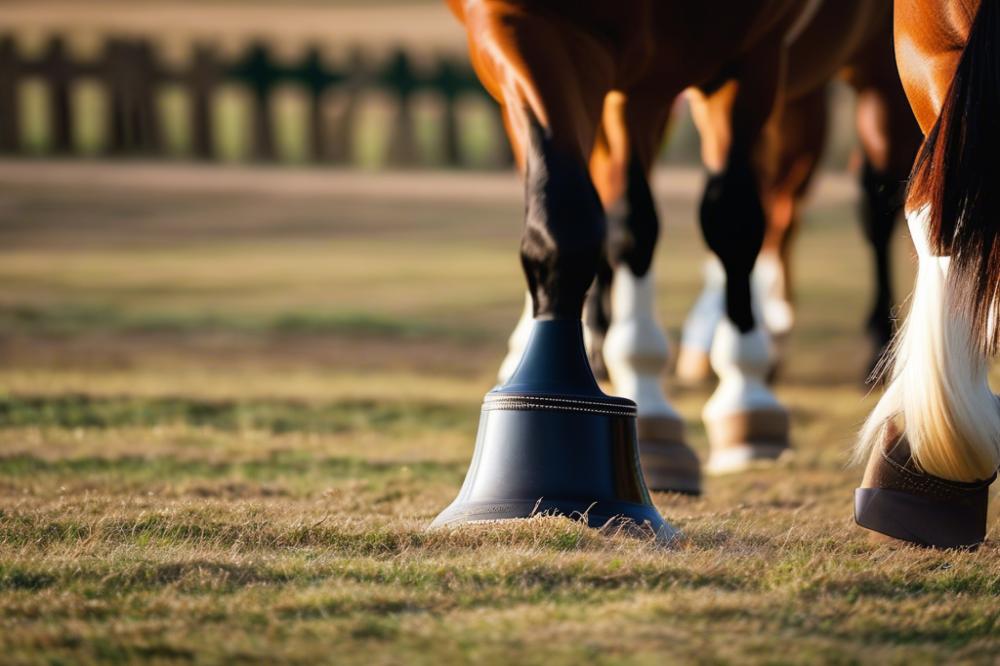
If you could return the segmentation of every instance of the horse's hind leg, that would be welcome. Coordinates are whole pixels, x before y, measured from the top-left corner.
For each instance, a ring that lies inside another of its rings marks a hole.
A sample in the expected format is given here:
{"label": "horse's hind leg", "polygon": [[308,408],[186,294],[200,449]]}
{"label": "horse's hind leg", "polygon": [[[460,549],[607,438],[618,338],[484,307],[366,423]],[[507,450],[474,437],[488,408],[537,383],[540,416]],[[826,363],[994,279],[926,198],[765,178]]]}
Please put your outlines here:
{"label": "horse's hind leg", "polygon": [[761,148],[772,168],[764,170],[763,196],[767,213],[767,229],[762,249],[755,265],[753,276],[754,295],[763,321],[774,342],[776,360],[771,372],[772,377],[779,370],[784,346],[794,324],[791,249],[799,228],[801,203],[812,181],[825,145],[828,109],[827,88],[823,86],[785,103],[780,112],[773,114],[764,134],[764,141]]}
{"label": "horse's hind leg", "polygon": [[712,343],[711,363],[721,382],[702,413],[713,451],[706,469],[717,474],[744,469],[755,460],[776,458],[788,448],[789,415],[765,385],[773,356],[768,334],[755,315],[752,303],[751,273],[765,235],[766,221],[760,193],[759,171],[752,155],[778,95],[783,54],[779,38],[741,63],[742,75],[708,94],[697,90],[691,94],[693,115],[702,137],[702,155],[711,174],[700,207],[701,227],[708,246],[719,259],[726,273],[726,315],[719,324]]}
{"label": "horse's hind leg", "polygon": [[603,348],[604,361],[617,393],[636,401],[638,408],[638,430],[641,461],[647,483],[651,489],[696,494],[700,492],[700,462],[685,442],[683,421],[667,400],[662,387],[663,376],[669,359],[669,345],[655,314],[653,260],[659,229],[659,221],[648,178],[663,136],[673,96],[659,91],[655,96],[613,93],[606,100],[603,126],[591,160],[591,173],[608,213],[609,221],[608,257],[613,276],[610,298],[611,318]]}
{"label": "horse's hind leg", "polygon": [[905,183],[921,140],[920,132],[905,97],[889,51],[891,41],[887,35],[885,40],[860,56],[858,63],[850,69],[849,81],[857,92],[856,126],[864,156],[861,178],[860,218],[864,233],[872,252],[874,283],[874,292],[866,326],[873,345],[873,352],[866,376],[870,376],[878,369],[894,333],[892,310],[894,302],[891,275],[890,246],[902,206]]}

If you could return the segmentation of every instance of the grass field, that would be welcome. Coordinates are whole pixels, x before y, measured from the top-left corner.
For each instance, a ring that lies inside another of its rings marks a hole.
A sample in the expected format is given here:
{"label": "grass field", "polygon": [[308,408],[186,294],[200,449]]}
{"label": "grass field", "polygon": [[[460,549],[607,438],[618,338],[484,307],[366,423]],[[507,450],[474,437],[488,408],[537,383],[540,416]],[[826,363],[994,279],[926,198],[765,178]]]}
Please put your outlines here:
{"label": "grass field", "polygon": [[[673,550],[554,518],[428,534],[423,528],[456,494],[469,460],[482,394],[488,390],[523,297],[516,253],[521,215],[517,186],[509,175],[366,176],[366,188],[309,186],[318,175],[259,170],[210,172],[176,183],[171,168],[81,166],[79,178],[45,179],[43,166],[13,181],[9,165],[0,175],[0,660],[15,664],[158,663],[445,664],[469,661],[489,663],[996,663],[1000,657],[1000,550],[995,516],[988,544],[976,553],[944,553],[871,545],[851,521],[851,493],[861,472],[845,466],[853,433],[872,403],[858,383],[868,350],[861,333],[869,272],[849,199],[823,196],[811,207],[797,258],[801,316],[779,395],[792,409],[796,456],[783,466],[708,481],[704,498],[654,495],[656,505],[688,538]],[[696,293],[701,247],[693,222],[696,188],[658,188],[666,226],[657,262],[661,319],[674,335]],[[706,454],[699,413],[708,391],[669,389],[699,453]],[[900,293],[910,276],[910,251],[902,235],[897,246]]]}

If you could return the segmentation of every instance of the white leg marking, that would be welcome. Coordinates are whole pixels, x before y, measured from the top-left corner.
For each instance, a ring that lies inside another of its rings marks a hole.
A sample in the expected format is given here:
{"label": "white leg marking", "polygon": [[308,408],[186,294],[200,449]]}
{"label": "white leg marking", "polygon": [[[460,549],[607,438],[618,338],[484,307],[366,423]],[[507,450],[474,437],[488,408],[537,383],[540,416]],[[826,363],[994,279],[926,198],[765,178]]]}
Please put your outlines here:
{"label": "white leg marking", "polygon": [[704,420],[713,420],[733,414],[759,410],[784,411],[782,407],[766,385],[766,377],[772,362],[772,353],[768,336],[760,325],[742,335],[726,317],[719,322],[711,352],[712,367],[720,378],[719,385],[704,407],[703,416]]}
{"label": "white leg marking", "polygon": [[775,252],[762,252],[758,257],[752,275],[752,284],[755,303],[755,311],[759,313],[768,331],[775,336],[789,334],[794,324],[794,313],[791,305],[785,298],[786,275],[780,258]]}
{"label": "white leg marking", "polygon": [[724,289],[725,281],[725,273],[720,261],[713,255],[704,263],[704,288],[684,323],[681,345],[687,349],[695,350],[708,354],[712,347],[712,342],[716,328],[724,313],[725,299]]}
{"label": "white leg marking", "polygon": [[501,364],[498,374],[498,383],[503,384],[510,378],[520,362],[530,334],[534,318],[532,301],[530,293],[526,293],[524,306],[521,316],[508,340],[508,352]]}
{"label": "white leg marking", "polygon": [[664,417],[679,419],[679,415],[667,400],[662,388],[661,379],[670,356],[669,343],[654,315],[654,289],[652,268],[644,277],[635,277],[627,265],[622,264],[615,269],[611,298],[611,324],[607,333],[603,350],[605,362],[616,393],[637,402],[639,417]]}
{"label": "white leg marking", "polygon": [[990,389],[988,381],[988,359],[972,345],[969,322],[951,307],[947,273],[949,258],[934,256],[928,242],[926,208],[906,216],[919,258],[918,274],[909,315],[897,342],[892,381],[866,422],[860,437],[859,453],[863,454],[883,444],[883,428],[891,420],[902,416],[901,426],[914,458],[927,473],[958,481],[967,482],[990,477],[1000,462],[1000,402]]}

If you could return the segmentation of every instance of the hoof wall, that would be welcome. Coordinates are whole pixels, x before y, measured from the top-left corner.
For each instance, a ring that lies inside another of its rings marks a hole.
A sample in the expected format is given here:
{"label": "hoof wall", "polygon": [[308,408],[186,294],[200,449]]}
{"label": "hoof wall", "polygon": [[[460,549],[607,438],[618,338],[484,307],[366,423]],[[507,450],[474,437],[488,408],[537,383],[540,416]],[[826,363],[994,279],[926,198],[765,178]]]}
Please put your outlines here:
{"label": "hoof wall", "polygon": [[918,468],[913,460],[908,442],[895,431],[890,431],[883,449],[872,453],[861,488],[855,490],[854,517],[858,525],[871,531],[874,538],[879,540],[942,549],[974,549],[984,541],[986,532],[989,487],[996,477],[996,473],[988,479],[966,482],[952,481],[931,475]]}
{"label": "hoof wall", "polygon": [[746,444],[737,446],[730,446],[723,450],[713,451],[706,466],[706,473],[713,475],[722,475],[741,472],[753,469],[770,466],[778,460],[789,457],[792,451],[787,444]]}
{"label": "hoof wall", "polygon": [[650,490],[662,492],[672,492],[691,495],[700,495],[702,491],[700,463],[695,453],[685,443],[643,440],[640,439],[639,445],[641,465],[647,486]]}
{"label": "hoof wall", "polygon": [[928,548],[972,550],[978,548],[985,539],[987,494],[985,486],[982,493],[953,501],[945,501],[912,493],[882,488],[858,488],[855,492],[855,523],[872,532],[872,538],[880,543],[894,543],[914,545]]}
{"label": "hoof wall", "polygon": [[781,410],[763,410],[735,413],[710,421],[705,421],[712,452],[706,471],[712,474],[723,474],[741,471],[790,455],[788,414]]}
{"label": "hoof wall", "polygon": [[684,441],[684,428],[682,419],[669,417],[644,417],[640,416],[637,421],[640,461],[647,487],[654,491],[699,495],[701,491],[701,466],[697,455]]}

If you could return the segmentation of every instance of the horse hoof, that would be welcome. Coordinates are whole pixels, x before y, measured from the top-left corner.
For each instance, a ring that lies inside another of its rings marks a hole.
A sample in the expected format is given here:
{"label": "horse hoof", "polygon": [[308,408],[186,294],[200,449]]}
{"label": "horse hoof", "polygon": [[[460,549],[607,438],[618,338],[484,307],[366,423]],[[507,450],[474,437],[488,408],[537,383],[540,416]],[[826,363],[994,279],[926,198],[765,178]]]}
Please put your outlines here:
{"label": "horse hoof", "polygon": [[878,543],[906,544],[932,548],[973,550],[985,540],[990,485],[996,477],[996,473],[989,479],[967,482],[950,481],[928,474],[917,467],[912,458],[907,441],[892,431],[889,444],[871,456],[861,487],[855,491],[855,523],[870,531],[870,537]]}
{"label": "horse hoof", "polygon": [[694,386],[708,384],[714,377],[714,373],[711,367],[709,352],[699,348],[681,345],[679,349],[675,371],[676,380],[684,384]]}
{"label": "horse hoof", "polygon": [[705,422],[712,453],[706,468],[707,473],[715,475],[733,473],[772,463],[780,458],[787,457],[791,452],[789,440],[789,418],[786,411],[778,409],[768,409],[734,413]]}
{"label": "horse hoof", "polygon": [[647,486],[650,490],[695,495],[701,495],[701,475],[700,462],[696,454],[684,441],[683,422],[679,419],[671,417],[639,417],[637,425],[641,465]]}

